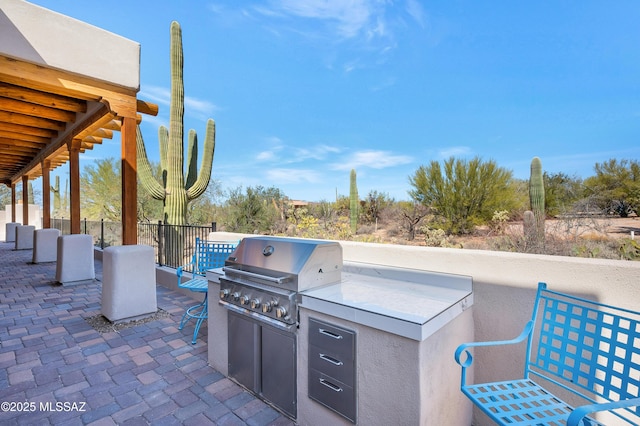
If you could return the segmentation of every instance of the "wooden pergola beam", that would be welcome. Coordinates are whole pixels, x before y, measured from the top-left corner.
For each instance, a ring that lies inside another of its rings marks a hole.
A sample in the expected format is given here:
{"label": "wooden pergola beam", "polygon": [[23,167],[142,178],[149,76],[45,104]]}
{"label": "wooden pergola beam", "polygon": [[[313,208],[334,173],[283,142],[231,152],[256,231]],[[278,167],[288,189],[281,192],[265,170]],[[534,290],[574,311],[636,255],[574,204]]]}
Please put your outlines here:
{"label": "wooden pergola beam", "polygon": [[71,122],[75,121],[76,113],[30,103],[13,99],[0,97],[0,101],[4,110],[11,113],[15,113],[42,118],[65,122]]}
{"label": "wooden pergola beam", "polygon": [[3,122],[0,120],[4,129],[11,132],[43,137],[50,139],[54,138],[58,135],[58,131],[54,130],[36,127],[20,125],[12,122]]}
{"label": "wooden pergola beam", "polygon": [[86,112],[87,108],[86,101],[80,101],[76,99],[51,93],[46,94],[40,91],[35,90],[2,82],[0,82],[0,97],[10,98],[57,109],[74,112]]}
{"label": "wooden pergola beam", "polygon": [[67,125],[63,122],[24,114],[12,113],[0,110],[0,122],[9,123],[52,130],[59,131],[64,131]]}

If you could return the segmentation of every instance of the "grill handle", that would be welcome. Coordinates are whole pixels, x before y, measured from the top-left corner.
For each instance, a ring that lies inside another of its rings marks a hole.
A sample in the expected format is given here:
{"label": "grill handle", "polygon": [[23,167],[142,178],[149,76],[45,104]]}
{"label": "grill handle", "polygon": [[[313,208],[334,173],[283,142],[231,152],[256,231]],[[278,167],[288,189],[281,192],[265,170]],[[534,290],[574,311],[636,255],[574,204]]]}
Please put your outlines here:
{"label": "grill handle", "polygon": [[273,277],[266,275],[259,274],[241,270],[233,268],[223,268],[223,271],[227,272],[228,271],[233,271],[231,273],[250,278],[266,280],[277,284],[281,284],[289,278],[287,276],[279,277]]}
{"label": "grill handle", "polygon": [[322,378],[320,378],[319,381],[321,384],[336,392],[342,392],[343,390],[342,388]]}

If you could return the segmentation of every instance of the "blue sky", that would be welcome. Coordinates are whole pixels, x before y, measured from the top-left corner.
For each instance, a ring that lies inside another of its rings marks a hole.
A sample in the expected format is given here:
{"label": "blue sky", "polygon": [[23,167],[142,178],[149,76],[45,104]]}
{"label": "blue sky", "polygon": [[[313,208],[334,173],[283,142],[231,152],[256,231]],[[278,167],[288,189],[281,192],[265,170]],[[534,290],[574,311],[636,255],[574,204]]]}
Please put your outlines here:
{"label": "blue sky", "polygon": [[[159,117],[145,117],[142,128],[150,159],[158,161],[157,127],[168,123],[170,79],[169,56],[169,28],[172,20],[180,22],[183,32],[185,92],[185,131],[193,127],[203,141],[207,117],[216,119],[217,137],[212,177],[225,188],[254,186],[277,187],[292,199],[333,201],[337,195],[349,195],[349,170],[356,169],[360,196],[376,189],[398,200],[408,199],[409,178],[420,166],[452,156],[469,159],[477,155],[512,171],[516,178],[528,179],[531,157],[540,156],[545,171],[587,177],[593,174],[593,165],[611,158],[640,160],[640,1],[513,1],[321,0],[194,1],[141,0],[122,3],[89,0],[33,0],[38,4],[134,40],[142,45],[140,98],[160,105]],[[104,157],[120,157],[119,135],[81,156],[82,165]],[[53,173],[64,174],[64,166]]]}

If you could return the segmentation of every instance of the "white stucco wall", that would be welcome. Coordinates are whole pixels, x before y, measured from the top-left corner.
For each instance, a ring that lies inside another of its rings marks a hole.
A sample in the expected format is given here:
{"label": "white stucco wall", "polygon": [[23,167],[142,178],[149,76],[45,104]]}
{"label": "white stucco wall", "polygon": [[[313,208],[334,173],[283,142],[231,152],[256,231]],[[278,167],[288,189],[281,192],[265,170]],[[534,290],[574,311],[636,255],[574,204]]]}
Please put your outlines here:
{"label": "white stucco wall", "polygon": [[[36,229],[42,229],[42,212],[40,206],[32,204],[29,204],[28,209],[29,225],[34,225]],[[0,241],[5,241],[6,237],[6,224],[11,222],[11,205],[6,205],[4,211],[0,209]],[[16,205],[16,218],[15,223],[19,223],[22,224],[23,211],[22,210],[22,204]]]}
{"label": "white stucco wall", "polygon": [[[138,43],[83,22],[22,0],[0,0],[0,54],[115,84],[130,89],[139,90],[140,47]],[[114,7],[114,17],[120,12]]]}
{"label": "white stucco wall", "polygon": [[[351,242],[341,241],[345,261],[362,262],[473,276],[474,285],[474,305],[472,309],[476,341],[498,340],[516,337],[530,318],[538,282],[545,281],[551,289],[574,294],[604,303],[640,311],[640,262],[539,255],[473,250],[451,249]],[[476,382],[522,377],[524,347],[516,346],[477,351],[474,358]],[[239,239],[247,235],[218,232],[211,234],[210,239],[223,240]],[[493,425],[478,410],[474,410],[474,422],[476,426]],[[459,384],[459,370],[449,378]],[[453,360],[453,352],[447,355]]]}

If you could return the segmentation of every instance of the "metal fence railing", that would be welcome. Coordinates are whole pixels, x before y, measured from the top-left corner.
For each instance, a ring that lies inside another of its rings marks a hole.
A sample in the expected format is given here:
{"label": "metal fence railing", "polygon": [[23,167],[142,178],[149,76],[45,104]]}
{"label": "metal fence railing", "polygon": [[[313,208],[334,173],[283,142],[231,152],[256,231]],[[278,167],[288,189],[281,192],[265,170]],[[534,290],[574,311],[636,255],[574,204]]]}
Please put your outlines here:
{"label": "metal fence railing", "polygon": [[[148,245],[154,248],[157,265],[176,268],[189,262],[194,252],[196,238],[207,239],[210,232],[216,232],[216,223],[212,221],[211,225],[168,225],[160,221],[156,223],[138,223],[138,244]],[[92,235],[95,246],[102,248],[122,244],[122,227],[120,222],[90,221],[85,218],[81,223],[81,233]],[[60,230],[63,235],[70,234],[70,220],[63,218],[51,218],[51,227]]]}
{"label": "metal fence railing", "polygon": [[207,239],[210,232],[216,232],[216,223],[212,221],[211,225],[167,225],[160,221],[157,223],[138,223],[138,243],[148,245],[154,247],[156,253],[157,263],[161,266],[167,266],[175,268],[188,263],[194,253],[196,238]]}

